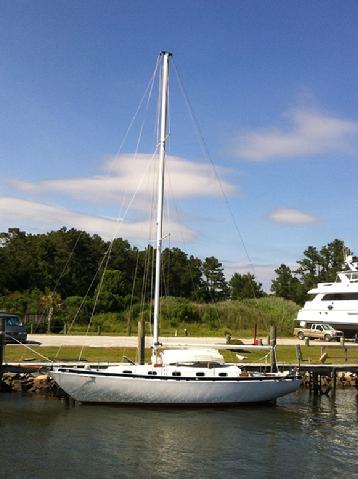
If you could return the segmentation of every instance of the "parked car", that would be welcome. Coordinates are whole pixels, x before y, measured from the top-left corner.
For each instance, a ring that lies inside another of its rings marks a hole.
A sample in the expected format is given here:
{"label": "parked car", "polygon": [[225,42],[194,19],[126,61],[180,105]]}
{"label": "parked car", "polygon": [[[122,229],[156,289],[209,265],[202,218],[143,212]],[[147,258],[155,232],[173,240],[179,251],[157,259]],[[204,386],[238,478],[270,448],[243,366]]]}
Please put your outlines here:
{"label": "parked car", "polygon": [[5,343],[17,343],[19,342],[24,343],[27,341],[27,332],[25,327],[22,322],[20,317],[15,314],[0,312],[0,319],[5,319]]}
{"label": "parked car", "polygon": [[294,328],[294,334],[297,338],[302,340],[306,338],[319,339],[326,341],[330,341],[335,340],[340,341],[341,338],[344,337],[344,333],[342,331],[336,330],[330,325],[325,323],[315,323],[308,327],[304,327]]}

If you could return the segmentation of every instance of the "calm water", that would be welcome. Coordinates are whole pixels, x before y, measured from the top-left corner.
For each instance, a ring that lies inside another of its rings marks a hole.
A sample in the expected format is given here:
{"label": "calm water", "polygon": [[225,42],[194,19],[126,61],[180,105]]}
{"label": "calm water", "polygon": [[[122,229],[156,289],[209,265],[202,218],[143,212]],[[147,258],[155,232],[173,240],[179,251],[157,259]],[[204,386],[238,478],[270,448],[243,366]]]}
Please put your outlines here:
{"label": "calm water", "polygon": [[234,409],[166,410],[70,405],[55,399],[49,400],[4,394],[0,394],[0,477],[10,479],[75,478],[147,478],[271,478],[284,477],[295,478],[358,477],[358,403],[356,390],[338,391],[336,399],[310,397],[308,392],[301,392],[279,400],[277,407],[267,406]]}

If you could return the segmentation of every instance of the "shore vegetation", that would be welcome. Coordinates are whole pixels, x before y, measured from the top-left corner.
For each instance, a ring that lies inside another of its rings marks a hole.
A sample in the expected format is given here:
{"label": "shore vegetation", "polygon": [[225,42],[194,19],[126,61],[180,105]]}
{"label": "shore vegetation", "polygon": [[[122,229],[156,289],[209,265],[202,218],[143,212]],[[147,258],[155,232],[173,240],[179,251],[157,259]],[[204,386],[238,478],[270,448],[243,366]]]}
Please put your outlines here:
{"label": "shore vegetation", "polygon": [[[146,324],[147,333],[151,331],[153,312],[152,304],[155,252],[151,244],[142,249],[131,245],[126,239],[116,238],[109,243],[97,235],[91,235],[86,232],[64,227],[56,231],[38,234],[27,233],[17,228],[11,228],[6,232],[0,233],[0,259],[2,266],[2,273],[0,277],[0,310],[20,314],[26,323],[28,332],[39,333],[83,333],[136,334],[138,321]],[[177,247],[165,248],[162,253],[161,306],[161,334],[166,335],[181,335],[185,330],[192,335],[217,336],[228,334],[236,336],[252,336],[255,327],[258,334],[266,335],[271,325],[276,325],[278,336],[291,335],[298,309],[307,298],[307,291],[319,281],[333,281],[337,272],[343,267],[344,254],[350,253],[341,241],[337,239],[320,248],[309,246],[304,252],[295,270],[282,263],[276,270],[276,277],[272,282],[270,295],[263,291],[261,283],[250,273],[234,272],[229,280],[225,277],[223,264],[213,256],[199,258],[189,254]]]}

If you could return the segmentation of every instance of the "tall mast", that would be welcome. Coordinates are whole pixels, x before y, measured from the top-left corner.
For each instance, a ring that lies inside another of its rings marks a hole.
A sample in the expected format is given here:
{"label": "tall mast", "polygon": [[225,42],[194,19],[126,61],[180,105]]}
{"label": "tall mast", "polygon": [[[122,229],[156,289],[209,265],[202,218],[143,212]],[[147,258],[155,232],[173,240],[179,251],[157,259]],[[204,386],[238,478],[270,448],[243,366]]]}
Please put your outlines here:
{"label": "tall mast", "polygon": [[156,259],[155,280],[154,303],[153,345],[156,349],[159,344],[159,321],[160,299],[160,286],[161,264],[162,236],[163,207],[164,193],[164,182],[165,160],[167,133],[168,88],[169,78],[169,58],[172,53],[161,51],[162,61],[161,92],[160,121],[159,158],[158,188],[157,209],[157,219],[156,224],[157,228],[156,241]]}

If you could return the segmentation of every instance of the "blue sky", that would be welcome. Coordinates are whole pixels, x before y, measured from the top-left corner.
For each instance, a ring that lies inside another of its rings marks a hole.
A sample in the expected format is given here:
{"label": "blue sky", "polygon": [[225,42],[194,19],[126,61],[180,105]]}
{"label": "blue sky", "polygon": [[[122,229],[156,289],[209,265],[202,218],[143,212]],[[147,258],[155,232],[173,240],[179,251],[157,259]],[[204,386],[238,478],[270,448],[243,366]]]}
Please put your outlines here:
{"label": "blue sky", "polygon": [[[206,164],[189,117],[173,69],[171,92],[168,192],[170,213],[165,232],[170,234],[170,242],[199,257],[214,255],[224,263],[228,276],[234,271],[253,271],[267,288],[275,267],[282,263],[293,265],[308,245],[322,246],[336,238],[342,239],[356,252],[357,217],[358,85],[358,3],[354,1],[193,1],[93,1],[31,1],[2,0],[0,21],[0,132],[0,230],[15,226],[30,232],[41,232],[65,226],[80,228],[107,238],[117,234],[140,246],[154,236],[148,226],[154,134],[148,119],[137,155],[133,156],[141,120],[137,121],[121,151],[120,145],[154,69],[158,53],[162,50],[170,50],[198,121],[249,256],[249,261],[210,166]],[[144,193],[135,193],[140,185],[144,187]]]}

